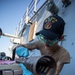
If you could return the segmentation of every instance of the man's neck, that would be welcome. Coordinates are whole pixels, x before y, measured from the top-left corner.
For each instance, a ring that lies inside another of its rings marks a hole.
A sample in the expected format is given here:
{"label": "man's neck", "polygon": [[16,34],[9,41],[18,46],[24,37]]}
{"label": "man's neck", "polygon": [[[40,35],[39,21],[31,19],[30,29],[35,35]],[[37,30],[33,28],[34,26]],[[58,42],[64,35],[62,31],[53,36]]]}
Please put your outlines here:
{"label": "man's neck", "polygon": [[55,45],[52,49],[53,50],[49,50],[54,53],[59,50],[60,46],[59,45]]}

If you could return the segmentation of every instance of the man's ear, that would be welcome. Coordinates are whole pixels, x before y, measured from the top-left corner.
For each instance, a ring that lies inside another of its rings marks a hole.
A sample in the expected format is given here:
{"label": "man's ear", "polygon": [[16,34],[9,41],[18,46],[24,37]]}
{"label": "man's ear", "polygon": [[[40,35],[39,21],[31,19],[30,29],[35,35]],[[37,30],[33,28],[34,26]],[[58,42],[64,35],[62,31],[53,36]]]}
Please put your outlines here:
{"label": "man's ear", "polygon": [[62,35],[59,39],[59,41],[62,41],[64,39],[64,35]]}

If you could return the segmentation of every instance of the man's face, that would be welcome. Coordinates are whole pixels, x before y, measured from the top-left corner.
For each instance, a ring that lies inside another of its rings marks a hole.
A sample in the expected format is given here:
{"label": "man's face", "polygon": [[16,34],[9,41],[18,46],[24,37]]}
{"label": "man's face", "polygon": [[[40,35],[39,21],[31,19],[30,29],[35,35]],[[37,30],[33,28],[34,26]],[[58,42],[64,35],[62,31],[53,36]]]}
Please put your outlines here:
{"label": "man's face", "polygon": [[44,46],[46,50],[54,50],[52,49],[56,48],[57,44],[56,42],[53,46],[49,46],[45,44],[47,43],[44,43]]}
{"label": "man's face", "polygon": [[52,40],[47,39],[46,37],[41,34],[38,35],[38,41],[39,39],[40,43],[44,44],[46,48],[50,48],[54,47],[57,42],[58,42],[58,38],[55,38],[57,39],[50,41]]}

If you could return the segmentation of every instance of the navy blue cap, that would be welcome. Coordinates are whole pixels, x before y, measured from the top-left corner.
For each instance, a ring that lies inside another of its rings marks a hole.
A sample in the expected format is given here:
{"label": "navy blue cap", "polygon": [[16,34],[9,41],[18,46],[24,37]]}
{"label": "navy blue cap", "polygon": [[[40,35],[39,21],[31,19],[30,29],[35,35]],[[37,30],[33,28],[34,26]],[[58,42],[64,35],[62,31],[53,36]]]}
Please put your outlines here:
{"label": "navy blue cap", "polygon": [[57,38],[57,37],[60,38],[63,34],[64,30],[65,22],[60,16],[56,15],[51,15],[53,16],[48,16],[50,17],[46,18],[43,24],[43,29],[35,34],[37,35],[42,34],[43,35],[50,40],[53,40]]}

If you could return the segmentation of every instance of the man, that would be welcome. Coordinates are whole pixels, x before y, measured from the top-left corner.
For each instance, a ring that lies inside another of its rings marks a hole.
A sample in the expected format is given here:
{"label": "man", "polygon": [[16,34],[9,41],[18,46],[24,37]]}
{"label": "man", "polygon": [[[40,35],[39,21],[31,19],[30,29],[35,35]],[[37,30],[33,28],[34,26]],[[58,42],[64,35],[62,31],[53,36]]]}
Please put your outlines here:
{"label": "man", "polygon": [[51,15],[53,16],[49,16],[44,22],[43,25],[43,29],[37,33],[36,34],[39,41],[36,41],[32,43],[26,44],[24,44],[22,45],[30,50],[37,49],[39,49],[42,55],[49,55],[53,57],[55,59],[56,63],[56,67],[54,69],[50,69],[50,70],[47,75],[59,75],[60,72],[64,65],[64,64],[69,63],[70,63],[70,56],[67,50],[61,46],[59,45],[58,44],[59,41],[61,40],[64,30],[65,23],[63,19],[57,15]]}

